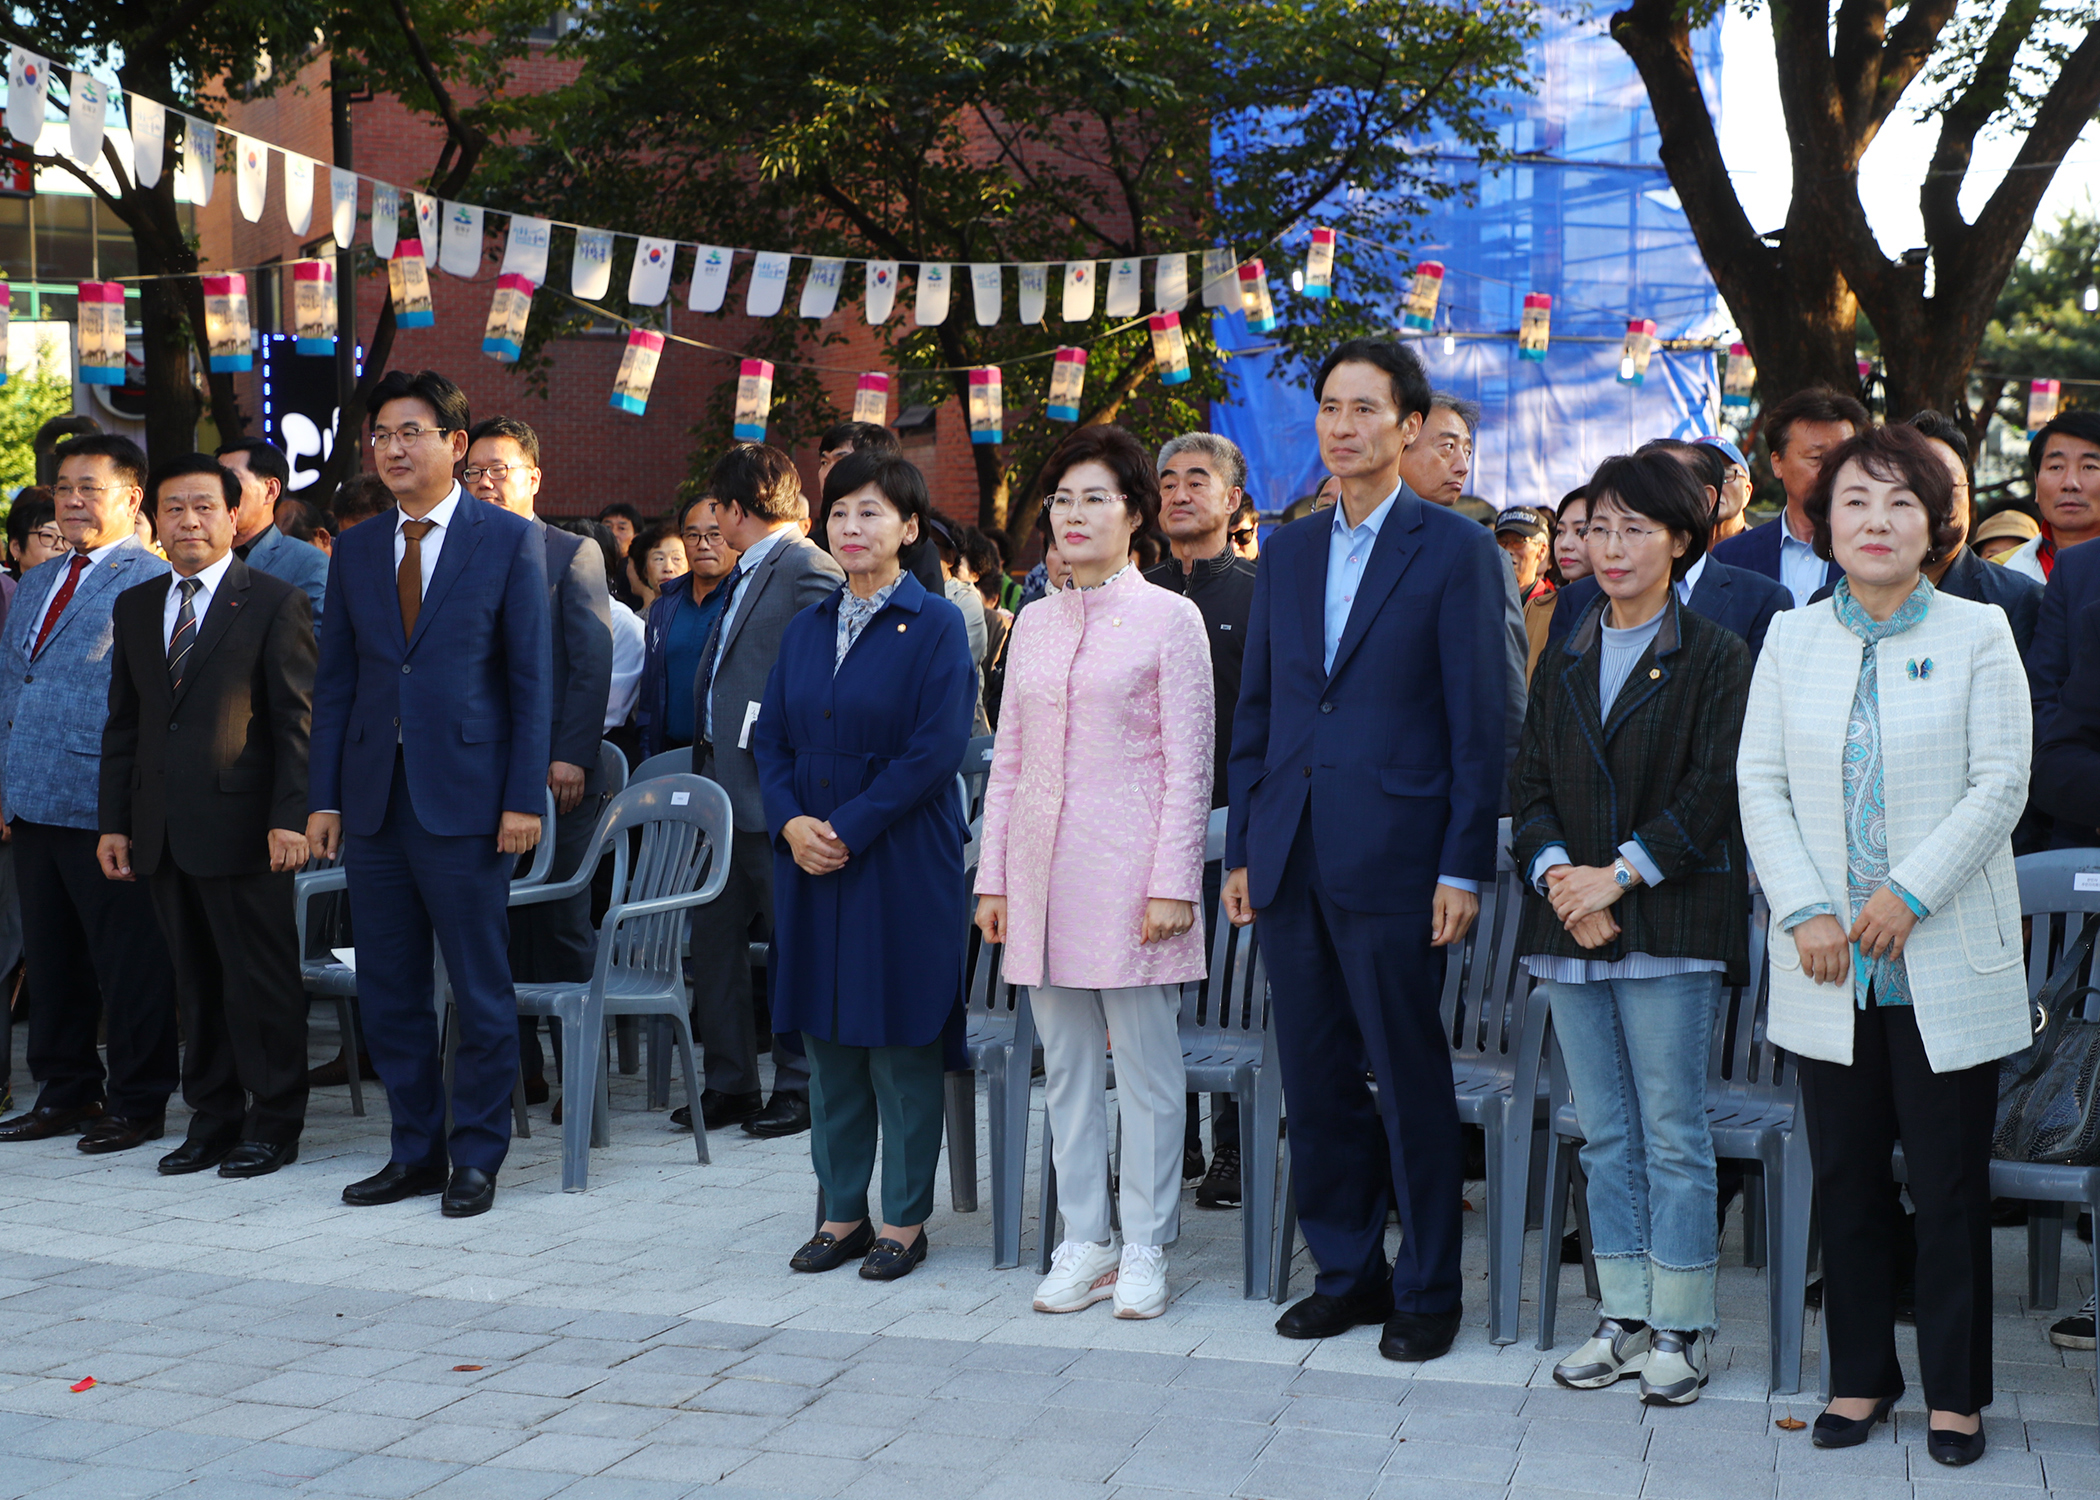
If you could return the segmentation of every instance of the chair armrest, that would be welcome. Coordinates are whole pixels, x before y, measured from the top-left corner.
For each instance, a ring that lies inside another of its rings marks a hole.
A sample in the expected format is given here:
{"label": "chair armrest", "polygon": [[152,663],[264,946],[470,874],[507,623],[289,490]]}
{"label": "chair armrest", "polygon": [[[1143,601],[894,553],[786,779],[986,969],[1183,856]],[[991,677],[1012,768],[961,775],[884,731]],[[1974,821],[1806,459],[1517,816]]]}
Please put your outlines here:
{"label": "chair armrest", "polygon": [[313,898],[326,893],[347,890],[347,869],[339,863],[331,868],[303,871],[295,874],[294,898],[297,951],[303,963],[306,954],[309,925],[309,907]]}

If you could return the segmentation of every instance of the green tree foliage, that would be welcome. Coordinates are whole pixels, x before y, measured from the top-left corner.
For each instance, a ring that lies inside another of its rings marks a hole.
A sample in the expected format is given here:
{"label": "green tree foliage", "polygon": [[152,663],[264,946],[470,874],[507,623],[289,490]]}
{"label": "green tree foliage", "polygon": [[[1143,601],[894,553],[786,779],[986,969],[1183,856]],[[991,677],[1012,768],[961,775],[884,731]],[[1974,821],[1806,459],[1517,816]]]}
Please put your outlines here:
{"label": "green tree foliage", "polygon": [[[35,482],[34,437],[44,422],[72,411],[73,386],[51,359],[48,347],[39,350],[39,362],[33,370],[13,372],[0,389],[0,490],[9,494]],[[0,520],[4,520],[5,507],[0,505]]]}
{"label": "green tree foliage", "polygon": [[2064,379],[2063,406],[2100,407],[2100,311],[2084,310],[2085,291],[2100,282],[2100,213],[2089,204],[2064,214],[2053,227],[2035,231],[2000,296],[1979,353],[1976,374],[1998,415],[2016,426],[2024,426],[2027,383],[2034,378]]}
{"label": "green tree foliage", "polygon": [[[1057,266],[1066,259],[1137,257],[1213,244],[1266,259],[1283,326],[1272,337],[1300,354],[1391,324],[1396,292],[1378,258],[1341,249],[1333,300],[1292,298],[1287,280],[1315,221],[1396,243],[1453,188],[1410,144],[1430,136],[1493,156],[1489,95],[1524,85],[1524,46],[1535,30],[1531,0],[1483,0],[1465,7],[1383,0],[931,0],[811,0],[789,8],[604,0],[567,44],[584,69],[572,87],[509,104],[499,127],[522,143],[491,161],[492,203],[687,241],[847,256],[954,264],[957,284],[949,318],[936,328],[913,327],[909,284],[881,334],[894,365],[960,397],[969,365],[1000,364],[1005,380],[1007,442],[975,447],[981,523],[998,527],[1064,430],[1041,417],[1050,345],[1090,345],[1082,421],[1120,421],[1153,438],[1196,423],[1202,400],[1222,392],[1227,348],[1248,336],[1236,319],[1210,323],[1193,296],[1183,316],[1196,376],[1178,388],[1158,383],[1146,329],[1058,323]],[[785,436],[805,434],[832,415],[811,375],[784,362],[824,360],[790,303],[750,351],[781,361],[774,425]],[[1014,272],[1007,271],[1001,323],[981,329],[973,317],[966,265],[990,261],[1051,263],[1050,323],[1020,326]],[[586,315],[550,291],[534,311],[540,338]],[[695,431],[704,449],[720,446],[727,414],[716,410]],[[740,307],[750,258],[741,257],[727,306]],[[842,306],[858,300],[861,272],[851,267]]]}

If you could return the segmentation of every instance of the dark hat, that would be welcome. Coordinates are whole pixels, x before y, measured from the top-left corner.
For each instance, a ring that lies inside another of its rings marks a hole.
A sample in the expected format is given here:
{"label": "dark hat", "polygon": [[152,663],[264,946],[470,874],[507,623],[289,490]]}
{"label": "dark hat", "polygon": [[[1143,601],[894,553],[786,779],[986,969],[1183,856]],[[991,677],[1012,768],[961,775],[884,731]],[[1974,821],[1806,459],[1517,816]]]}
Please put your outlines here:
{"label": "dark hat", "polygon": [[1501,511],[1494,522],[1494,530],[1497,535],[1514,535],[1536,540],[1546,534],[1546,527],[1537,512],[1527,507],[1513,506]]}

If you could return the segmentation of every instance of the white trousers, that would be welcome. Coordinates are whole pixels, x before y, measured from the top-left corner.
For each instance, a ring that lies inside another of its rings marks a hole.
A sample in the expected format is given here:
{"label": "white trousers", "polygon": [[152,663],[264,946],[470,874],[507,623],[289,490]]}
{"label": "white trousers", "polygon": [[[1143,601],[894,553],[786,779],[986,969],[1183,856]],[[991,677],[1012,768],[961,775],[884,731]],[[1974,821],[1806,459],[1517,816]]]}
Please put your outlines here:
{"label": "white trousers", "polygon": [[1165,1246],[1177,1238],[1185,1103],[1184,1065],[1177,1024],[1182,992],[1177,984],[1098,990],[1041,986],[1031,989],[1033,1016],[1044,1046],[1046,1099],[1065,1240],[1104,1242],[1111,1238],[1108,1190],[1107,1049],[1112,1038],[1122,1133],[1120,1212],[1124,1244]]}

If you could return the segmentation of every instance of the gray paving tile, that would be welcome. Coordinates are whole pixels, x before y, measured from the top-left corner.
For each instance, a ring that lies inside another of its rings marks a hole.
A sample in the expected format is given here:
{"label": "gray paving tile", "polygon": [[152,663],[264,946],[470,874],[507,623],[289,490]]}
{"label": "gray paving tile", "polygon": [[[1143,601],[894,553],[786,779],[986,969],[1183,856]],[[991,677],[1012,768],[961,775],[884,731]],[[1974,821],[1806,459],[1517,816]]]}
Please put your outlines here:
{"label": "gray paving tile", "polygon": [[97,1455],[95,1462],[140,1468],[184,1471],[201,1468],[246,1445],[243,1439],[171,1431],[157,1433],[121,1444]]}
{"label": "gray paving tile", "polygon": [[1099,1483],[1107,1481],[1123,1464],[1130,1451],[1127,1446],[1089,1442],[1081,1435],[1069,1441],[1033,1438],[1020,1441],[1003,1451],[996,1464],[987,1467],[1055,1479]]}
{"label": "gray paving tile", "polygon": [[565,1401],[542,1396],[516,1394],[503,1391],[479,1389],[446,1409],[446,1420],[470,1426],[532,1427],[565,1408]]}
{"label": "gray paving tile", "polygon": [[755,1455],[751,1450],[722,1446],[680,1445],[660,1442],[645,1446],[607,1470],[601,1478],[684,1484],[710,1485],[750,1461]]}
{"label": "gray paving tile", "polygon": [[1461,1481],[1408,1474],[1388,1474],[1373,1491],[1373,1500],[1503,1500],[1505,1488],[1504,1484]]}
{"label": "gray paving tile", "polygon": [[1113,1478],[1118,1485],[1143,1485],[1168,1489],[1189,1490],[1208,1495],[1231,1494],[1254,1468],[1254,1457],[1195,1450],[1167,1451],[1140,1447],[1118,1468]]}
{"label": "gray paving tile", "polygon": [[244,1402],[227,1402],[182,1423],[174,1430],[258,1441],[274,1438],[312,1418],[312,1412],[299,1408]]}
{"label": "gray paving tile", "polygon": [[789,1491],[804,1495],[831,1496],[842,1492],[863,1473],[861,1464],[843,1459],[761,1452],[734,1470],[732,1476],[736,1485],[761,1490]]}
{"label": "gray paving tile", "polygon": [[171,1471],[124,1468],[107,1465],[96,1465],[73,1473],[37,1493],[38,1500],[144,1500],[187,1486],[184,1477]]}
{"label": "gray paving tile", "polygon": [[403,1500],[418,1494],[460,1470],[461,1465],[371,1453],[359,1455],[326,1475],[327,1487],[342,1494],[373,1497],[377,1500]]}
{"label": "gray paving tile", "polygon": [[475,1427],[443,1422],[420,1424],[414,1432],[384,1450],[388,1455],[462,1465],[484,1464],[497,1455],[523,1442],[529,1434],[518,1428]]}
{"label": "gray paving tile", "polygon": [[[755,1415],[788,1416],[810,1404],[817,1394],[809,1388],[785,1383],[724,1379],[716,1382],[683,1404],[687,1408]],[[883,1398],[860,1396],[860,1400],[878,1400]]]}
{"label": "gray paving tile", "polygon": [[661,1428],[674,1413],[663,1408],[613,1402],[595,1398],[574,1402],[537,1426],[542,1432],[563,1432],[589,1436],[639,1439]]}
{"label": "gray paving tile", "polygon": [[892,1440],[885,1431],[877,1428],[813,1420],[798,1419],[786,1423],[759,1439],[756,1445],[761,1450],[850,1459],[867,1459]]}
{"label": "gray paving tile", "polygon": [[598,1436],[545,1432],[534,1435],[526,1442],[493,1457],[487,1462],[498,1467],[531,1469],[582,1475],[598,1474],[634,1453],[641,1445],[635,1441]]}
{"label": "gray paving tile", "polygon": [[1610,1456],[1637,1462],[1645,1457],[1651,1430],[1636,1422],[1613,1425],[1572,1421],[1539,1420],[1531,1422],[1521,1444],[1522,1454]]}
{"label": "gray paving tile", "polygon": [[528,1471],[476,1467],[462,1470],[422,1493],[418,1500],[515,1500],[543,1500],[573,1483],[573,1476]]}
{"label": "gray paving tile", "polygon": [[1777,1493],[1778,1476],[1772,1471],[1721,1464],[1710,1467],[1682,1464],[1659,1465],[1650,1463],[1640,1500],[1740,1500],[1768,1500]]}
{"label": "gray paving tile", "polygon": [[[652,1444],[689,1445],[728,1449],[737,1448],[755,1449],[760,1439],[781,1425],[784,1419],[764,1416],[726,1413],[682,1411],[673,1413],[649,1434]],[[588,1407],[589,1403],[579,1403],[569,1415]]]}
{"label": "gray paving tile", "polygon": [[52,1419],[18,1433],[10,1444],[10,1451],[25,1456],[66,1461],[90,1460],[118,1445],[151,1435],[153,1429],[110,1421],[71,1419]]}
{"label": "gray paving tile", "polygon": [[1262,1451],[1262,1460],[1296,1468],[1359,1471],[1375,1473],[1383,1469],[1396,1445],[1388,1438],[1380,1435],[1321,1431],[1303,1428],[1278,1431]]}
{"label": "gray paving tile", "polygon": [[839,1374],[840,1361],[774,1351],[773,1343],[769,1342],[752,1351],[745,1359],[722,1373],[736,1379],[785,1383],[809,1387],[822,1387]]}
{"label": "gray paving tile", "polygon": [[296,1445],[338,1449],[360,1454],[376,1453],[416,1431],[416,1424],[406,1419],[382,1417],[363,1413],[324,1411],[311,1420],[275,1435],[282,1441]]}
{"label": "gray paving tile", "polygon": [[1380,1480],[1373,1472],[1349,1470],[1331,1470],[1291,1463],[1277,1462],[1265,1456],[1235,1490],[1235,1494],[1251,1500],[1366,1500]]}
{"label": "gray paving tile", "polygon": [[605,1475],[584,1477],[558,1492],[558,1500],[680,1500],[694,1493],[691,1487],[679,1481],[661,1481]]}
{"label": "gray paving tile", "polygon": [[1515,1453],[1497,1449],[1481,1449],[1453,1443],[1410,1440],[1397,1446],[1388,1463],[1386,1474],[1442,1481],[1461,1480],[1500,1487],[1507,1485],[1517,1466]]}
{"label": "gray paving tile", "polygon": [[225,1481],[244,1481],[287,1486],[320,1476],[346,1463],[352,1455],[339,1450],[272,1441],[247,1444],[197,1470],[198,1482],[209,1487]]}

